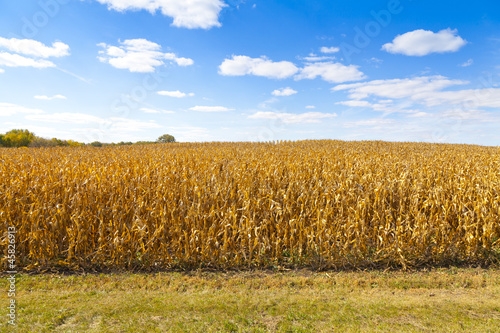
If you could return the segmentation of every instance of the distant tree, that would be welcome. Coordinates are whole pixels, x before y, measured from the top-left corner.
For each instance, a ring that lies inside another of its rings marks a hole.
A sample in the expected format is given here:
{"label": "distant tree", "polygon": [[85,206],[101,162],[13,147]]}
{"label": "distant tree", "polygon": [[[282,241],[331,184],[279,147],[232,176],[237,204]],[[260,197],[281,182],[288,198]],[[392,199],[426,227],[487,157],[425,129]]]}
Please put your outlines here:
{"label": "distant tree", "polygon": [[29,147],[51,147],[56,146],[56,143],[54,141],[47,139],[39,137],[36,137],[29,145]]}
{"label": "distant tree", "polygon": [[2,146],[7,147],[27,147],[35,138],[35,134],[26,130],[19,129],[15,129],[8,132],[2,136],[1,140]]}
{"label": "distant tree", "polygon": [[167,134],[165,134],[161,136],[157,139],[157,142],[162,143],[169,143],[176,142],[174,136]]}
{"label": "distant tree", "polygon": [[102,143],[98,141],[95,141],[89,144],[92,146],[95,147],[102,147],[103,145]]}
{"label": "distant tree", "polygon": [[66,145],[72,147],[82,146],[83,144],[79,142],[71,140],[67,140],[66,142],[65,140]]}

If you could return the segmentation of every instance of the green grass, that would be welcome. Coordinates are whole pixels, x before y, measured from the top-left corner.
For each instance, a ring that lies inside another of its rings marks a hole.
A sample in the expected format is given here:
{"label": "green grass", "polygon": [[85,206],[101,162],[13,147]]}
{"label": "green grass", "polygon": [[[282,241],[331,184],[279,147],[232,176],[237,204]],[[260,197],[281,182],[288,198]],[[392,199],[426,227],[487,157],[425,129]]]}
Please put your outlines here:
{"label": "green grass", "polygon": [[[18,332],[333,332],[500,332],[500,269],[463,269],[450,268],[416,272],[326,272],[319,273],[308,271],[272,272],[265,271],[247,272],[207,272],[142,274],[58,275],[21,275],[17,280],[18,319],[16,328]],[[6,323],[7,292],[3,292],[0,297],[2,316],[0,332],[13,331]],[[6,278],[2,278],[1,289],[7,290]]]}

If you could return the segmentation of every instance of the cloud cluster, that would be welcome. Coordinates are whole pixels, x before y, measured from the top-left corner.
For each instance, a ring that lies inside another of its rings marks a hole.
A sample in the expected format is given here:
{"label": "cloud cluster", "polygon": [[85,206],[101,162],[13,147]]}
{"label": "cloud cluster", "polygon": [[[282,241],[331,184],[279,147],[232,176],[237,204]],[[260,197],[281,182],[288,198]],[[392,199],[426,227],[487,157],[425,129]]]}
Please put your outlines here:
{"label": "cloud cluster", "polygon": [[185,93],[178,90],[176,91],[159,91],[156,93],[163,96],[167,96],[177,98],[182,98],[187,96],[191,97],[195,95],[194,93]]}
{"label": "cloud cluster", "polygon": [[392,42],[392,43],[383,44],[382,49],[390,53],[397,54],[403,54],[409,56],[424,56],[433,53],[438,53],[453,52],[457,51],[467,43],[466,41],[459,36],[456,29],[452,30],[448,28],[435,33],[431,31],[420,29],[408,32],[404,34],[396,36]]}
{"label": "cloud cluster", "polygon": [[457,80],[453,80],[440,75],[436,76],[425,76],[412,78],[376,80],[358,83],[346,84],[338,85],[332,88],[332,91],[348,90],[350,99],[360,100],[370,96],[374,96],[391,99],[406,98],[410,98],[415,100],[423,98],[431,93],[441,90],[447,87],[458,85],[463,85],[468,83],[467,81]]}
{"label": "cloud cluster", "polygon": [[331,83],[340,83],[352,81],[357,81],[361,80],[365,78],[365,76],[362,72],[358,70],[359,66],[351,65],[346,66],[340,63],[328,62],[317,62],[306,64],[304,68],[302,68],[300,72],[296,77],[297,80],[304,79],[313,79],[320,77],[324,80]]}
{"label": "cloud cluster", "polygon": [[213,27],[220,27],[219,14],[223,7],[227,6],[223,1],[219,0],[97,0],[99,3],[108,5],[108,9],[112,9],[121,12],[129,10],[146,10],[153,14],[158,10],[164,15],[173,18],[172,26],[192,29],[198,28],[205,29],[209,29]]}
{"label": "cloud cluster", "polygon": [[[52,46],[48,46],[38,41],[30,39],[4,38],[0,36],[0,50],[2,49],[5,51],[0,51],[0,66],[11,67],[29,67],[40,68],[57,67],[54,63],[45,59],[52,57],[61,57],[69,55],[69,46],[61,42],[54,42]],[[0,68],[0,72],[4,72],[4,70]]]}
{"label": "cloud cluster", "polygon": [[22,106],[16,104],[6,103],[0,103],[0,116],[9,116],[21,113],[28,114],[38,114],[45,113],[41,110]]}
{"label": "cloud cluster", "polygon": [[119,43],[119,46],[114,46],[99,42],[98,46],[102,47],[104,50],[99,51],[98,59],[102,62],[108,63],[116,68],[123,69],[127,69],[131,72],[138,72],[143,73],[150,72],[154,72],[156,67],[164,65],[166,60],[171,63],[175,63],[180,66],[188,66],[194,64],[193,59],[178,57],[173,53],[163,53],[159,44],[143,39],[130,39]]}
{"label": "cloud cluster", "polygon": [[236,76],[253,75],[276,79],[284,79],[292,76],[297,73],[298,69],[292,62],[284,61],[275,62],[264,57],[256,58],[252,58],[247,56],[237,55],[233,55],[231,59],[225,59],[219,67],[219,74],[227,76]]}
{"label": "cloud cluster", "polygon": [[152,108],[148,108],[144,107],[139,109],[145,113],[154,114],[162,114],[160,113],[167,114],[171,114],[175,113],[174,111],[166,110],[161,110]]}
{"label": "cloud cluster", "polygon": [[340,51],[340,48],[338,47],[326,47],[324,46],[320,48],[320,52],[325,53],[336,53]]}
{"label": "cloud cluster", "polygon": [[275,96],[290,96],[297,93],[298,92],[289,87],[285,87],[287,88],[281,88],[273,91],[271,94]]}
{"label": "cloud cluster", "polygon": [[219,74],[229,76],[236,76],[253,75],[276,79],[284,79],[294,76],[295,80],[308,79],[314,79],[319,77],[328,82],[335,83],[339,83],[351,81],[357,81],[365,78],[365,74],[358,70],[358,66],[352,65],[347,66],[340,63],[330,62],[307,62],[304,67],[299,69],[294,63],[287,61],[283,61],[275,62],[265,57],[256,58],[240,55],[233,55],[231,59],[225,59],[219,67]]}
{"label": "cloud cluster", "polygon": [[35,99],[44,100],[48,100],[48,101],[56,99],[68,99],[65,96],[58,94],[53,96],[39,95],[35,95],[34,97]]}
{"label": "cloud cluster", "polygon": [[[467,84],[467,81],[454,80],[441,76],[424,76],[412,78],[400,79],[377,80],[351,84],[345,84],[334,87],[331,91],[347,91],[351,100],[338,102],[337,104],[352,107],[362,107],[386,113],[406,113],[409,118],[433,118],[438,113],[441,118],[452,119],[462,119],[486,121],[492,117],[493,113],[484,112],[481,108],[500,108],[500,88],[484,87],[475,89],[447,90],[446,88]],[[425,112],[418,108],[425,107]],[[443,112],[444,108],[452,111]],[[375,100],[375,102],[370,101],[366,99]]]}

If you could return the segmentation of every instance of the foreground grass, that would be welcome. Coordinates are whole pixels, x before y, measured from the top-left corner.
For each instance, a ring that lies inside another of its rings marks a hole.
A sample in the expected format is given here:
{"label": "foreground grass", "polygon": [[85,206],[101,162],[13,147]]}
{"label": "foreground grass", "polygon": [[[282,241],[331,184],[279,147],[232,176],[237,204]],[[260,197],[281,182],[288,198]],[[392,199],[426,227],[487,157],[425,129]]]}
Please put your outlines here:
{"label": "foreground grass", "polygon": [[[18,321],[16,329],[20,332],[273,332],[328,332],[332,331],[351,332],[396,332],[400,331],[417,332],[498,332],[500,328],[500,269],[460,269],[452,268],[409,273],[373,271],[369,272],[326,272],[319,273],[308,271],[272,272],[261,271],[220,273],[200,272],[187,273],[70,275],[24,275],[17,278]],[[6,323],[7,294],[3,291],[0,297],[2,316],[0,332],[12,330]],[[7,290],[6,278],[1,278],[1,290]]]}

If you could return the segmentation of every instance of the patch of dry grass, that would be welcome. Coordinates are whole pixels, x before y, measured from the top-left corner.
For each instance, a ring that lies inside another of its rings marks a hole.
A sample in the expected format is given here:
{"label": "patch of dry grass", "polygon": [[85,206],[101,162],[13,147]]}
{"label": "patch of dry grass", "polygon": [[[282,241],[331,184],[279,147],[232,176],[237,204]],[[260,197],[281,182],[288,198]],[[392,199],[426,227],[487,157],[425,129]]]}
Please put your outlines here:
{"label": "patch of dry grass", "polygon": [[[329,332],[333,331],[352,332],[394,332],[398,331],[417,332],[493,332],[500,327],[500,270],[450,268],[415,272],[314,272],[305,270],[282,272],[258,271],[248,272],[207,272],[142,274],[60,275],[24,275],[18,279],[18,332],[263,332]],[[0,298],[2,304],[8,303],[4,292]],[[8,331],[3,320],[0,332]],[[5,279],[2,279],[2,290],[6,287]]]}

